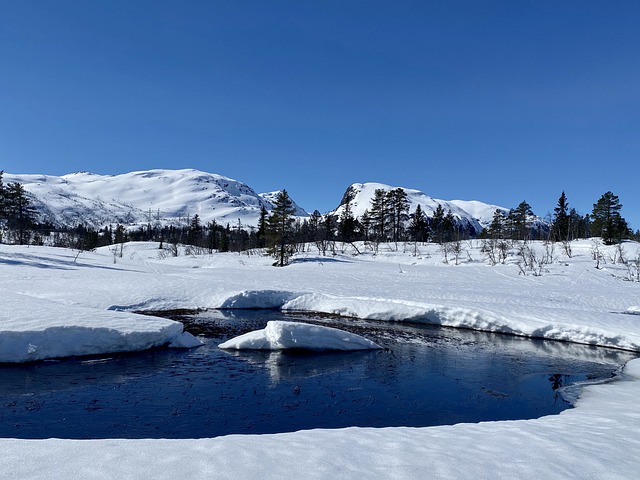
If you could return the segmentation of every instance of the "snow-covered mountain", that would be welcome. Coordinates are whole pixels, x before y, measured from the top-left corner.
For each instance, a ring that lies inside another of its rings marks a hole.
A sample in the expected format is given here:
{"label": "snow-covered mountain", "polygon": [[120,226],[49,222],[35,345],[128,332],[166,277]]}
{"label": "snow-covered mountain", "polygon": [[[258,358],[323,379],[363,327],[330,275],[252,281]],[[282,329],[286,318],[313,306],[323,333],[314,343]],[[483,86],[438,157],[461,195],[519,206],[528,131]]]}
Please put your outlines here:
{"label": "snow-covered mountain", "polygon": [[[273,194],[259,195],[250,187],[238,181],[223,176],[190,169],[177,170],[154,170],[133,172],[114,176],[99,175],[83,172],[59,176],[25,174],[21,175],[4,174],[4,183],[19,182],[30,195],[41,221],[47,221],[55,225],[76,226],[81,223],[99,227],[109,224],[120,223],[125,225],[168,224],[185,223],[187,218],[198,214],[203,222],[215,221],[221,224],[241,222],[245,225],[256,225],[262,206],[271,211]],[[305,211],[296,205],[298,215],[306,215]]]}
{"label": "snow-covered mountain", "polygon": [[[427,217],[432,217],[437,207],[441,205],[445,212],[451,211],[460,226],[477,233],[490,224],[495,211],[498,210],[508,213],[509,209],[476,201],[448,200],[435,199],[418,190],[402,188],[406,193],[409,204],[409,214],[413,213],[419,204]],[[399,188],[379,183],[355,183],[348,187],[339,206],[330,213],[339,217],[348,203],[355,217],[361,217],[365,210],[370,208],[372,199],[376,190],[380,189],[387,191]]]}
{"label": "snow-covered mountain", "polygon": [[509,213],[509,209],[507,208],[474,200],[469,201],[461,200],[450,200],[448,203],[452,204],[464,211],[479,222],[482,227],[485,228],[491,224],[496,209],[506,215]]}
{"label": "snow-covered mountain", "polygon": [[[272,206],[276,203],[277,196],[283,191],[279,190],[277,191],[262,193],[258,195],[267,203]],[[292,200],[295,211],[294,215],[302,217],[306,217],[310,214],[307,212]]]}

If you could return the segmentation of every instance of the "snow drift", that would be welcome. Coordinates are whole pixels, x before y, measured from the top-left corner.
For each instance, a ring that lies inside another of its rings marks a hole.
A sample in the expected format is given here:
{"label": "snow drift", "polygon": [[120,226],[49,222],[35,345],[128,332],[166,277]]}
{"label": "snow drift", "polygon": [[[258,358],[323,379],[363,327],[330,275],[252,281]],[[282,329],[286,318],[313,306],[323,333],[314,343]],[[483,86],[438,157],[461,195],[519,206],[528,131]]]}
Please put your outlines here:
{"label": "snow drift", "polygon": [[247,333],[229,340],[219,345],[219,348],[226,349],[280,350],[285,349],[331,350],[355,350],[380,349],[381,347],[374,342],[358,335],[334,328],[308,324],[283,321],[268,321],[266,328]]}

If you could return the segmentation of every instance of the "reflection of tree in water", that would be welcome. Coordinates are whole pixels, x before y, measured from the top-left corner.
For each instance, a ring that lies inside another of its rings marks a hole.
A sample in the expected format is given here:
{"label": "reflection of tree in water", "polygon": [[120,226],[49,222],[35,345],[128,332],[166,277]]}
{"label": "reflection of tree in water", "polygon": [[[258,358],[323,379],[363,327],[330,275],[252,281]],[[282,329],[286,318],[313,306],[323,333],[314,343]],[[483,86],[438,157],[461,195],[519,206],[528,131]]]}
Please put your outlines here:
{"label": "reflection of tree in water", "polygon": [[554,393],[554,401],[558,399],[558,391],[563,385],[568,376],[560,374],[554,374],[550,375],[548,379],[551,384],[552,389]]}
{"label": "reflection of tree in water", "polygon": [[562,387],[564,375],[560,374],[554,374],[548,377],[548,379],[552,386],[552,390],[555,391]]}

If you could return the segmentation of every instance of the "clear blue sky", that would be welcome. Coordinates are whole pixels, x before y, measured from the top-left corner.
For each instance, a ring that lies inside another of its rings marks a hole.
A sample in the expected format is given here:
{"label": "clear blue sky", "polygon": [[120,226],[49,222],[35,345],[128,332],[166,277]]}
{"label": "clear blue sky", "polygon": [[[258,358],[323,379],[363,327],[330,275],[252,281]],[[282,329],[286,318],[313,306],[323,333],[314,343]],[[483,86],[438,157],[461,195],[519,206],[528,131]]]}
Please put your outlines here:
{"label": "clear blue sky", "polygon": [[260,192],[284,188],[305,209],[327,211],[337,206],[346,187],[353,182],[375,181],[417,189],[439,199],[475,199],[512,208],[525,199],[540,216],[552,211],[562,190],[566,191],[570,205],[587,214],[598,197],[610,189],[621,198],[623,214],[636,230],[640,223],[640,1],[425,1],[305,1],[21,0],[0,0],[0,169],[13,173],[63,174],[83,170],[107,175],[154,168],[195,168],[239,179]]}

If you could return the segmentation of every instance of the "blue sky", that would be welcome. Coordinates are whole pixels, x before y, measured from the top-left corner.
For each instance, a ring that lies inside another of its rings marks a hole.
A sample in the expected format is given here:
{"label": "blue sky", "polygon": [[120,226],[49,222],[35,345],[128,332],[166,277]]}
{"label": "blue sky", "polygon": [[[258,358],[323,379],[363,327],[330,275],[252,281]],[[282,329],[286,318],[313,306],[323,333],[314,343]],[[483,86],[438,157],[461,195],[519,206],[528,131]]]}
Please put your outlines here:
{"label": "blue sky", "polygon": [[424,191],[435,198],[477,200],[512,208],[525,199],[540,216],[552,211],[563,189],[572,207],[585,214],[606,190],[620,196],[623,214],[635,229],[640,227],[640,2],[622,1],[330,1],[161,1],[0,0],[0,169],[13,173],[63,174],[83,170],[107,175],[154,168],[194,168],[235,178],[262,192],[284,188],[305,209],[327,211],[337,206],[346,187],[353,182],[375,181]]}

